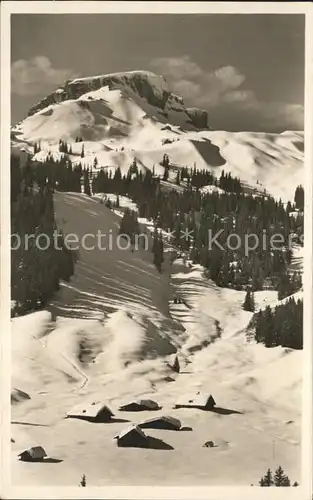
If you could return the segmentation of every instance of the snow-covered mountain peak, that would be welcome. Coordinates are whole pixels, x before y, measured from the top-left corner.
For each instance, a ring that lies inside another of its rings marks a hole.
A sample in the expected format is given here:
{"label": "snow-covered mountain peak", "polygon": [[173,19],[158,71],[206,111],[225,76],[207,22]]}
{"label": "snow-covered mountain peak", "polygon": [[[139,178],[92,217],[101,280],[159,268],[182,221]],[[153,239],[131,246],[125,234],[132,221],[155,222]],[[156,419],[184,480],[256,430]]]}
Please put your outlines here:
{"label": "snow-covered mountain peak", "polygon": [[92,84],[96,81],[100,82],[103,87],[102,82],[110,82],[114,85],[115,84],[119,84],[125,86],[131,86],[136,87],[140,81],[141,83],[145,82],[149,85],[161,94],[164,92],[170,92],[168,85],[164,77],[149,71],[139,70],[132,71],[128,71],[99,75],[88,77],[77,78],[72,80],[68,80],[67,84],[72,85],[79,84],[77,83]]}
{"label": "snow-covered mountain peak", "polygon": [[[121,168],[124,173],[135,160],[142,169],[158,169],[159,173],[163,173],[162,161],[164,154],[168,155],[174,170],[184,166],[192,168],[214,170],[215,175],[220,175],[222,169],[238,177],[252,188],[269,193],[286,201],[293,199],[295,187],[301,182],[304,153],[304,133],[288,131],[281,134],[254,132],[232,132],[219,130],[213,131],[208,127],[208,112],[197,108],[186,107],[182,97],[172,92],[163,77],[148,71],[131,71],[73,79],[65,83],[30,109],[28,117],[11,129],[12,147],[19,151],[34,152],[34,145],[40,143],[40,150],[33,159],[44,161],[49,153],[56,159],[63,154],[59,150],[59,140],[71,145],[71,160],[74,165],[79,163],[92,169],[96,158],[98,168]],[[84,145],[84,155],[82,159],[81,150]],[[78,137],[83,143],[75,143]]]}
{"label": "snow-covered mountain peak", "polygon": [[183,114],[182,119],[178,120],[172,117],[170,120],[173,124],[184,125],[186,129],[195,128],[208,129],[208,117],[206,111],[192,108],[188,111],[185,107],[183,98],[171,92],[165,79],[161,76],[148,71],[137,70],[139,71],[132,71],[93,76],[73,79],[66,82],[60,87],[32,107],[28,113],[29,117],[44,109],[48,106],[70,100],[76,100],[92,91],[96,91],[106,87],[109,91],[120,90],[125,98],[130,98],[136,102],[143,109],[147,104],[155,108],[154,112],[159,112],[158,120],[163,122],[167,114],[172,111]]}

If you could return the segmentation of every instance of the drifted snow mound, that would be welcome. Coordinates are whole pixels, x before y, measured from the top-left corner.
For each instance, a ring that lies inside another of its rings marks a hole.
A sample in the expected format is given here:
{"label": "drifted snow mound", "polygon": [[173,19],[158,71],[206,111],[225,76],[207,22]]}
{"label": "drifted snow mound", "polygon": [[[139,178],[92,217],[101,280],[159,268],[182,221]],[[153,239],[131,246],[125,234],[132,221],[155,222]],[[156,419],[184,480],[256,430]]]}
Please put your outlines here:
{"label": "drifted snow mound", "polygon": [[298,367],[302,365],[303,353],[299,351],[278,347],[271,349],[264,348],[264,346],[253,344],[249,346],[250,356],[254,356],[255,362],[255,366],[250,370],[238,375],[235,381],[228,382],[231,387],[248,393],[256,399],[268,404],[274,404],[282,408],[287,408],[294,409],[301,408],[301,388],[302,386],[301,373]]}
{"label": "drifted snow mound", "polygon": [[106,366],[106,370],[114,372],[121,369],[130,364],[149,358],[155,358],[169,355],[175,353],[176,349],[167,337],[162,337],[161,333],[149,319],[137,314],[133,315],[127,312],[121,310],[111,314],[105,324],[105,344],[103,352],[99,358],[99,362]]}
{"label": "drifted snow mound", "polygon": [[[167,337],[146,317],[119,310],[109,315],[105,321],[99,320],[64,318],[58,318],[53,328],[48,329],[47,324],[51,318],[49,312],[32,313],[14,320],[13,331],[13,340],[12,373],[14,386],[24,386],[30,391],[39,391],[44,383],[46,392],[50,387],[74,385],[84,386],[89,378],[88,374],[93,367],[103,373],[114,373],[125,369],[128,365],[133,364],[146,360],[165,357],[176,352],[175,348]],[[12,403],[29,398],[28,394],[15,388],[12,393]]]}
{"label": "drifted snow mound", "polygon": [[33,378],[37,378],[32,369],[32,359],[41,356],[43,350],[41,340],[48,331],[51,319],[51,315],[46,311],[35,312],[12,320],[11,336],[12,350],[12,368],[11,372],[12,380],[12,385],[16,387],[22,387],[27,393],[29,384],[32,382]]}
{"label": "drifted snow mound", "polygon": [[62,343],[56,347],[51,349],[49,343],[55,330],[51,330],[51,314],[47,311],[42,311],[15,318],[12,322],[12,385],[15,387],[23,387],[23,392],[32,393],[41,390],[43,386],[47,389],[52,384],[66,382],[75,382],[80,380],[81,374],[73,363],[68,359],[63,351]]}
{"label": "drifted snow mound", "polygon": [[174,353],[176,349],[166,337],[162,337],[155,325],[147,318],[137,314],[132,314],[123,310],[110,313],[105,321],[85,319],[61,318],[57,320],[56,328],[51,332],[47,344],[49,351],[55,353],[62,352],[66,358],[84,369],[88,369],[87,364],[94,361],[103,365],[105,372],[114,372],[123,368],[129,364],[148,358],[153,358]]}

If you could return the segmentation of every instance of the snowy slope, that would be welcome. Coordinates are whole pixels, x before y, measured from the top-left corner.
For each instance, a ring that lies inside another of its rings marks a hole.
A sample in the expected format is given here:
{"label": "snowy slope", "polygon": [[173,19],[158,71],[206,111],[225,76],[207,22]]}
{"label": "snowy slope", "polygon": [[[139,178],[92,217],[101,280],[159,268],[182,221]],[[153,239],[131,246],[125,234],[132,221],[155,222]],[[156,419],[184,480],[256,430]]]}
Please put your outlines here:
{"label": "snowy slope", "polygon": [[[289,352],[281,348],[270,349],[246,341],[246,329],[252,314],[241,310],[245,292],[221,289],[203,277],[201,266],[186,266],[181,259],[174,262],[170,286],[167,275],[159,276],[144,253],[82,251],[75,275],[69,284],[64,284],[46,311],[35,313],[12,321],[13,362],[12,387],[30,395],[12,407],[12,471],[14,484],[56,484],[56,464],[48,463],[39,471],[30,464],[17,461],[16,454],[27,446],[41,444],[51,456],[64,460],[57,467],[57,485],[76,485],[84,472],[90,485],[169,485],[178,483],[188,485],[255,485],[267,468],[283,464],[286,471],[294,480],[300,480],[300,430],[301,368],[302,352]],[[192,427],[192,432],[148,431],[151,436],[162,439],[173,447],[172,451],[120,449],[112,438],[126,426],[152,415],[117,412],[118,405],[138,397],[154,398],[163,407],[162,414],[178,417],[183,425]],[[105,232],[117,226],[119,218],[96,200],[77,194],[57,193],[55,198],[57,217],[65,232],[84,233],[86,226],[91,233],[100,225]],[[76,404],[99,399],[108,403],[116,415],[116,421],[103,425],[64,419],[65,414]],[[173,404],[182,394],[199,390],[212,393],[217,403],[216,411],[207,413],[200,410],[173,409]],[[276,302],[277,292],[266,291],[255,294],[257,306]],[[88,344],[93,362],[80,362],[78,345],[83,340]],[[182,372],[176,375],[168,366],[177,348]],[[171,297],[176,294],[183,298],[185,304],[173,304]],[[201,447],[208,440],[213,440],[217,448],[209,449]]]}
{"label": "snowy slope", "polygon": [[264,189],[276,197],[281,197],[284,201],[293,200],[295,188],[303,182],[303,170],[304,155],[303,151],[304,137],[302,132],[291,132],[280,134],[242,132],[238,133],[232,133],[215,131],[201,134],[207,136],[214,144],[220,148],[221,155],[225,158],[226,164],[222,167],[226,172],[230,172],[249,184],[258,188],[258,190]]}
{"label": "snowy slope", "polygon": [[[32,150],[34,143],[40,142],[42,150],[34,158],[42,162],[50,151],[55,158],[59,158],[58,143],[61,138],[73,146],[72,162],[92,167],[96,156],[98,160],[98,167],[113,168],[119,166],[126,172],[135,158],[140,169],[156,167],[162,173],[161,162],[164,154],[168,154],[172,165],[176,167],[186,166],[213,170],[217,176],[224,170],[238,176],[249,185],[268,192],[286,201],[292,199],[297,185],[303,182],[304,140],[303,132],[287,131],[281,134],[215,131],[209,130],[207,112],[193,108],[186,108],[182,98],[172,93],[163,78],[150,72],[137,71],[72,80],[32,108],[27,118],[11,129],[12,143],[15,150]],[[84,142],[75,144],[76,137],[82,137]],[[85,157],[79,157],[84,143]]]}
{"label": "snowy slope", "polygon": [[[268,467],[274,469],[281,463],[292,480],[300,480],[301,372],[302,352],[280,348],[268,349],[245,339],[251,313],[243,311],[244,292],[219,288],[203,276],[202,268],[177,260],[171,269],[168,262],[161,276],[153,266],[151,252],[126,250],[81,250],[74,274],[69,283],[64,283],[45,311],[12,320],[12,383],[14,404],[12,408],[12,471],[14,484],[56,484],[56,465],[48,462],[42,469],[17,461],[16,455],[26,447],[39,444],[45,447],[49,455],[64,460],[57,467],[57,485],[77,485],[82,474],[86,474],[88,485],[169,485],[178,483],[189,485],[255,485]],[[91,166],[97,156],[99,167],[127,171],[135,157],[140,170],[151,169],[162,176],[162,156],[168,153],[173,171],[183,166],[210,169],[218,176],[224,168],[250,186],[290,201],[303,175],[303,133],[286,131],[282,134],[210,131],[206,113],[201,110],[186,108],[182,99],[171,93],[161,76],[139,71],[79,79],[68,82],[31,109],[28,117],[12,129],[12,147],[22,153],[33,152],[34,143],[40,142],[41,150],[34,159],[43,162],[49,152],[60,159],[59,139],[66,140],[72,147],[71,162]],[[162,439],[173,447],[172,451],[119,449],[112,437],[126,426],[147,416],[116,412],[119,405],[137,397],[157,399],[165,414],[180,418],[193,432],[150,431],[151,436]],[[100,194],[91,198],[77,193],[55,193],[56,220],[65,234],[74,233],[81,239],[86,233],[97,234],[98,230],[117,237],[121,212],[112,211],[99,202]],[[64,416],[75,404],[96,399],[109,403],[117,419],[108,425],[95,425],[77,420],[65,420]],[[214,412],[181,409],[173,411],[173,404],[184,392],[199,391],[212,393],[218,406]],[[255,294],[257,308],[277,305],[277,292],[263,291]],[[303,250],[299,247],[294,255],[290,270],[302,269]],[[177,351],[181,366],[181,374],[174,373],[169,365]],[[127,197],[120,197],[120,206],[137,209]],[[211,450],[201,446],[211,439],[217,446]],[[184,300],[175,305],[172,299],[176,294]],[[149,221],[139,220],[143,228],[150,229]],[[204,193],[219,188],[203,187]],[[75,143],[76,136],[83,137],[83,142]],[[85,152],[84,159],[80,156],[82,145]]]}

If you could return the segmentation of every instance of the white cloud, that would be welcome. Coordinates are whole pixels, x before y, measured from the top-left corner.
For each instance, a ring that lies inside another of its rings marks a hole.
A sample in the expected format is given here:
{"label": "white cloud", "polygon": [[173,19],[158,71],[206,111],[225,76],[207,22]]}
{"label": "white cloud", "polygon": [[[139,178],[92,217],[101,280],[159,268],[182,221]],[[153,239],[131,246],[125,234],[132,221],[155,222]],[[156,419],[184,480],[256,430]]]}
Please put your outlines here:
{"label": "white cloud", "polygon": [[12,63],[11,68],[11,92],[22,96],[29,95],[35,95],[52,89],[66,81],[68,79],[76,76],[72,70],[64,69],[57,69],[53,68],[50,60],[44,56],[38,56],[29,60],[21,59]]}
{"label": "white cloud", "polygon": [[214,128],[223,128],[235,130],[267,130],[302,129],[304,122],[304,110],[302,105],[279,102],[265,102],[258,99],[253,90],[244,88],[246,77],[236,68],[230,65],[221,67],[211,71],[205,71],[187,55],[182,57],[158,58],[151,61],[151,67],[156,71],[165,76],[174,92],[187,99],[189,104],[203,107],[209,111],[209,118]]}

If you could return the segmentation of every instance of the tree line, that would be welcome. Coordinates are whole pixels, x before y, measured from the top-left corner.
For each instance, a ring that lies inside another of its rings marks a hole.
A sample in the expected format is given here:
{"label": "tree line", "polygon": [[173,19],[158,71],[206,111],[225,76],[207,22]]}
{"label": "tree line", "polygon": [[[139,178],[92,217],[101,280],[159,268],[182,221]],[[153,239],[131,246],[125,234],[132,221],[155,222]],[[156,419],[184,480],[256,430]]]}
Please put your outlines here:
{"label": "tree line", "polygon": [[[54,217],[53,190],[80,192],[83,182],[85,194],[90,194],[90,182],[94,192],[117,193],[117,204],[120,195],[126,195],[138,204],[138,216],[153,220],[155,226],[152,248],[154,265],[161,272],[164,259],[162,229],[174,230],[173,245],[189,254],[194,263],[201,263],[207,271],[207,275],[219,285],[240,289],[248,288],[243,309],[251,311],[255,309],[253,292],[263,288],[264,280],[270,277],[272,287],[278,290],[278,298],[282,299],[296,292],[302,286],[300,272],[289,276],[288,269],[292,254],[284,243],[275,251],[265,248],[245,256],[240,248],[221,250],[217,247],[208,250],[206,237],[209,229],[214,233],[222,229],[224,233],[219,242],[223,244],[232,230],[241,236],[252,231],[260,235],[264,228],[272,234],[280,230],[286,238],[291,231],[300,236],[303,230],[303,213],[294,214],[296,206],[290,203],[286,205],[270,197],[254,196],[244,193],[229,192],[225,193],[215,192],[204,194],[191,184],[197,181],[197,172],[192,171],[193,181],[180,192],[163,187],[152,171],[140,172],[134,162],[125,176],[118,167],[113,174],[100,170],[92,179],[90,170],[79,165],[73,166],[66,154],[56,161],[50,154],[44,163],[32,162],[29,157],[23,167],[18,157],[11,155],[11,201],[12,233],[24,238],[26,234],[47,234],[50,238],[57,227]],[[59,251],[53,247],[43,250],[38,249],[31,239],[27,252],[23,247],[12,251],[12,299],[15,303],[14,314],[20,314],[44,306],[58,288],[61,280],[68,280],[74,271],[75,255],[65,247],[62,233],[58,230]],[[269,307],[255,314],[251,322],[255,340],[269,347],[280,345],[296,349],[302,349],[302,302],[291,299],[273,309]],[[122,219],[120,232],[130,235],[132,243],[139,230],[137,213],[126,210]],[[181,235],[187,229],[193,234],[189,241]],[[299,186],[294,199],[299,199]],[[206,174],[200,171],[199,178]]]}
{"label": "tree line", "polygon": [[279,346],[295,349],[303,349],[303,301],[291,297],[284,303],[280,304],[273,308],[268,305],[265,309],[261,310],[254,314],[248,328],[248,339],[255,339],[256,342],[264,344],[267,348]]}
{"label": "tree line", "polygon": [[[283,298],[297,291],[301,286],[300,275],[289,276],[288,269],[293,254],[288,245],[288,238],[292,232],[296,242],[300,243],[303,232],[303,215],[301,211],[295,212],[296,202],[285,205],[273,197],[241,192],[240,181],[223,172],[218,180],[211,173],[182,167],[179,180],[189,178],[190,182],[179,191],[163,186],[160,177],[150,170],[140,171],[135,160],[125,175],[118,167],[114,172],[102,169],[93,175],[89,169],[80,164],[73,166],[68,154],[63,154],[59,160],[55,160],[50,153],[44,163],[26,161],[27,174],[32,183],[43,189],[80,192],[83,183],[85,193],[113,193],[130,197],[138,205],[138,215],[154,222],[156,228],[173,231],[174,236],[171,242],[176,248],[187,253],[194,263],[199,263],[205,267],[208,276],[220,286],[235,288],[239,290],[247,288],[253,291],[261,290],[266,280],[270,280],[271,286],[279,292],[279,298]],[[268,246],[258,248],[246,254],[244,244],[236,248],[227,246],[233,232],[243,242],[245,236],[254,233],[261,242],[264,230],[268,240],[276,233],[282,234],[283,241],[274,250]],[[199,188],[202,182],[223,185],[228,191],[223,193],[219,192],[202,193]],[[163,257],[163,241],[154,235],[155,262],[159,268]],[[135,232],[131,227],[135,216],[131,219],[128,214],[123,222],[123,232]],[[221,232],[218,241],[222,248],[214,244],[209,249],[209,232],[213,235]],[[299,198],[300,187],[298,185],[295,196],[295,200]],[[169,167],[169,161],[166,156],[162,162]],[[191,236],[187,239],[188,230]]]}
{"label": "tree line", "polygon": [[[290,234],[294,236],[294,242],[300,243],[303,232],[303,213],[295,211],[295,205],[290,202],[286,205],[272,197],[239,192],[234,178],[222,172],[219,183],[228,183],[228,188],[235,191],[202,193],[199,188],[191,185],[209,174],[191,169],[189,173],[191,181],[189,187],[185,187],[180,191],[163,186],[159,177],[149,170],[139,171],[135,159],[126,174],[122,174],[121,169],[109,170],[101,170],[92,175],[88,168],[84,168],[79,164],[74,167],[67,154],[57,161],[49,154],[45,162],[38,164],[34,161],[33,176],[39,186],[46,186],[63,191],[80,191],[83,182],[85,193],[113,193],[130,197],[138,205],[138,215],[153,221],[155,226],[165,230],[173,231],[174,237],[171,242],[180,250],[188,252],[194,263],[200,263],[207,271],[208,276],[219,285],[239,289],[251,286],[253,290],[260,290],[266,280],[270,280],[274,289],[281,289],[280,298],[296,291],[295,281],[290,284],[288,269],[292,256],[292,252],[288,245]],[[267,245],[261,245],[247,254],[243,243],[248,235],[253,233],[259,241],[263,242],[264,231],[267,237]],[[283,239],[274,249],[269,246],[270,238],[278,233]],[[214,244],[209,249],[209,239],[219,232],[218,245]],[[182,170],[181,176],[188,174],[188,169]],[[237,241],[242,242],[237,249],[235,246]],[[191,235],[186,238],[186,230]],[[215,182],[212,175],[210,182]],[[164,158],[166,166],[168,160]],[[234,232],[236,237],[231,236]]]}
{"label": "tree line", "polygon": [[[54,216],[53,194],[51,188],[46,184],[40,186],[36,184],[33,169],[29,161],[22,167],[19,157],[12,155],[11,160],[11,276],[11,299],[14,305],[12,315],[22,314],[43,307],[59,288],[61,280],[68,281],[73,273],[76,256],[65,246],[63,234],[57,226]],[[41,234],[45,234],[45,240],[39,239]]]}
{"label": "tree line", "polygon": [[[267,471],[262,477],[259,482],[260,487],[273,487],[271,486],[280,487],[289,487],[291,486],[291,482],[289,477],[285,473],[282,467],[280,466],[279,465],[273,475],[273,473],[269,467]],[[295,487],[299,486],[298,482],[294,482],[292,486]]]}

